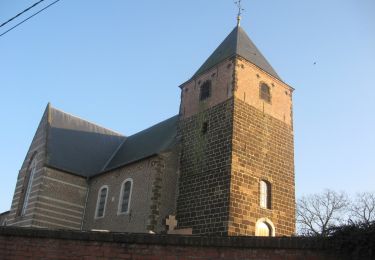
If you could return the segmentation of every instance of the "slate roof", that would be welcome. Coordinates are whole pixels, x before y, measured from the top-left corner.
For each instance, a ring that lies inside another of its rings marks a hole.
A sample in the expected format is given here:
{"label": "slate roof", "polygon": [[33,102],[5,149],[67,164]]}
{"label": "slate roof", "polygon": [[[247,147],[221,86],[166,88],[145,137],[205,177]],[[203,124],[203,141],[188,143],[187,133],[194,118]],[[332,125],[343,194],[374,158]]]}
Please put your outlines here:
{"label": "slate roof", "polygon": [[65,171],[84,177],[92,177],[108,170],[123,166],[130,163],[159,153],[168,149],[175,144],[176,137],[178,116],[175,116],[130,137],[125,136],[54,108],[48,105],[48,119],[49,123],[47,133],[47,165],[51,167]]}
{"label": "slate roof", "polygon": [[50,106],[48,111],[49,125],[47,141],[47,165],[59,169],[85,177],[89,177],[99,173],[105,164],[119,145],[124,141],[126,137],[120,134],[66,113]]}
{"label": "slate roof", "polygon": [[105,171],[120,167],[127,164],[140,160],[170,149],[176,144],[177,140],[176,138],[177,132],[178,115],[177,115],[168,119],[149,128],[131,136],[126,139],[108,164],[105,168]]}
{"label": "slate roof", "polygon": [[193,78],[197,76],[221,62],[228,58],[238,55],[244,58],[266,72],[278,79],[281,80],[276,72],[261,53],[242,28],[237,25],[232,31],[217,48],[211,55],[203,64],[194,75]]}

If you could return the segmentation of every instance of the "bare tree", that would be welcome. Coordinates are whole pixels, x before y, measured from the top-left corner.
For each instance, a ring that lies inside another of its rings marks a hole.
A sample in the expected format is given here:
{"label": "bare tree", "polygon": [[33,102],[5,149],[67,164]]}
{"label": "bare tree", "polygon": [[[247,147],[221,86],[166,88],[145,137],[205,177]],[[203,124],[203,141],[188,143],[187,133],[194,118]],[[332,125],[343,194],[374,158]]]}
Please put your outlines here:
{"label": "bare tree", "polygon": [[367,192],[361,192],[363,193],[358,193],[352,203],[350,208],[351,218],[356,221],[362,223],[367,224],[367,225],[374,221],[375,221],[375,193]]}
{"label": "bare tree", "polygon": [[296,210],[297,218],[298,230],[301,235],[308,235],[327,236],[331,227],[342,224],[348,211],[349,201],[346,193],[342,192],[338,193],[328,189],[320,194],[314,194],[302,197],[297,202],[297,212]]}

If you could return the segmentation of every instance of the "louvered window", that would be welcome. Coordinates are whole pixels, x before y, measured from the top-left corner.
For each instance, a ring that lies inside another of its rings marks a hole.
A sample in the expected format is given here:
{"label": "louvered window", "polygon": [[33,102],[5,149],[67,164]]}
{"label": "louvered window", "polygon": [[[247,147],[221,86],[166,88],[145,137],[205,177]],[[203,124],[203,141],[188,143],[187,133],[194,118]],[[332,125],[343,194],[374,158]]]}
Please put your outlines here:
{"label": "louvered window", "polygon": [[260,98],[264,100],[269,103],[271,102],[271,96],[270,89],[268,85],[264,83],[263,82],[260,86]]}
{"label": "louvered window", "polygon": [[205,81],[202,85],[200,89],[200,100],[202,101],[210,97],[211,95],[211,82],[212,81],[209,80]]}

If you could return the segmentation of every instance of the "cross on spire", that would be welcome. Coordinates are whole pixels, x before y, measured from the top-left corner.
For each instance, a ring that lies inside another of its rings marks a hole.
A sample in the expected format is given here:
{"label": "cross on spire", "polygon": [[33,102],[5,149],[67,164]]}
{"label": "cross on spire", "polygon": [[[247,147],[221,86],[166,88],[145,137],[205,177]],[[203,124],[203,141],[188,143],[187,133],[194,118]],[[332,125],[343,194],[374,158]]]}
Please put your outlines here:
{"label": "cross on spire", "polygon": [[237,6],[238,10],[237,21],[237,26],[240,26],[240,23],[242,11],[244,11],[244,9],[242,7],[241,1],[243,0],[238,0],[234,2]]}

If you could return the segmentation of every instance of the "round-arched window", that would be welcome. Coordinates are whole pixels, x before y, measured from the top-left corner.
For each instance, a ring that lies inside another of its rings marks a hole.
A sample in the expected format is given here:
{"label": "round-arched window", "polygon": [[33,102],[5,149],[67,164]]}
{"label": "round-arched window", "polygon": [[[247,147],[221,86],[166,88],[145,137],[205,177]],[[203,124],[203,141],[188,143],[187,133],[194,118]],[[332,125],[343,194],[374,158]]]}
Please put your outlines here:
{"label": "round-arched window", "polygon": [[257,228],[258,230],[258,236],[271,236],[271,230],[268,224],[264,222],[260,222],[262,223],[259,223]]}
{"label": "round-arched window", "polygon": [[128,178],[122,183],[119,201],[118,210],[118,214],[125,214],[129,213],[130,207],[131,197],[132,193],[133,181],[131,178]]}
{"label": "round-arched window", "polygon": [[267,218],[262,218],[258,220],[256,224],[256,228],[255,235],[258,236],[266,236],[268,237],[275,236],[275,228],[272,222]]}

